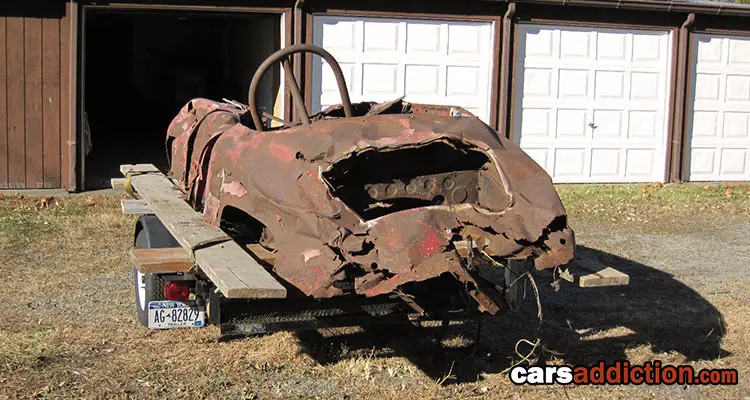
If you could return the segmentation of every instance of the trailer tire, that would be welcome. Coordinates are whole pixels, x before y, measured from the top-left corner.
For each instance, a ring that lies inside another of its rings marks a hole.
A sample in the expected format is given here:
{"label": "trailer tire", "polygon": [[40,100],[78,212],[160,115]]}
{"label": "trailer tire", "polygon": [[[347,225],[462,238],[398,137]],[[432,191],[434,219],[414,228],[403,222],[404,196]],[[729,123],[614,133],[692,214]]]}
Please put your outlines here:
{"label": "trailer tire", "polygon": [[[148,327],[148,303],[152,301],[166,300],[163,291],[164,280],[157,274],[139,272],[136,267],[133,267],[133,272],[136,308],[138,322],[145,327]],[[153,215],[139,217],[136,227],[134,242],[134,248],[139,249],[179,247],[179,244],[172,236],[159,220]]]}

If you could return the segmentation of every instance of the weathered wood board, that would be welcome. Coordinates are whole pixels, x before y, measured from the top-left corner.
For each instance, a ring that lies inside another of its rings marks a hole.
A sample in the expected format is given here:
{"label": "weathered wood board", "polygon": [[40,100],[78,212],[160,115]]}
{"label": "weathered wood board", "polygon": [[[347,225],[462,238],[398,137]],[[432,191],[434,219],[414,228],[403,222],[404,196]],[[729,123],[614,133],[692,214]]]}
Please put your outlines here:
{"label": "weathered wood board", "polygon": [[606,265],[599,259],[583,252],[577,252],[575,259],[562,269],[567,269],[568,274],[564,274],[563,278],[572,282],[583,288],[615,286],[623,286],[629,284],[629,275],[621,272],[610,266]]}
{"label": "weathered wood board", "polygon": [[579,286],[584,288],[589,287],[620,286],[629,285],[629,276],[611,267],[607,267],[603,269],[586,275],[580,276],[578,280]]}
{"label": "weathered wood board", "polygon": [[182,197],[182,193],[162,174],[151,164],[121,165],[121,172],[125,175],[131,174],[130,181],[132,186],[183,248],[193,257],[197,265],[227,298],[286,298],[286,289],[249,254],[218,227],[205,222],[201,214],[195,211]]}
{"label": "weathered wood board", "polygon": [[115,189],[123,189],[124,187],[125,178],[111,178],[110,183],[112,188]]}
{"label": "weathered wood board", "polygon": [[134,215],[153,214],[153,210],[151,208],[145,200],[125,199],[121,199],[121,209],[123,214],[128,215]]}
{"label": "weathered wood board", "polygon": [[174,248],[136,249],[130,251],[131,258],[138,270],[143,273],[164,273],[187,272],[192,268],[195,263],[186,251],[180,247]]}

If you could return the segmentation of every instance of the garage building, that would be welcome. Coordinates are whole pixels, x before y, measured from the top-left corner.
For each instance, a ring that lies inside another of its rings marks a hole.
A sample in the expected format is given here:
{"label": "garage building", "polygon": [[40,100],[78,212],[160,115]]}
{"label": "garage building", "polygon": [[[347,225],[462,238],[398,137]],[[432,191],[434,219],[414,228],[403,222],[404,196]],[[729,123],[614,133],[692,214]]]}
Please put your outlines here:
{"label": "garage building", "polygon": [[[585,183],[700,181],[750,181],[750,23],[750,7],[722,1],[584,0],[467,1],[454,3],[428,1],[258,0],[123,0],[117,1],[30,0],[0,4],[0,148],[0,189],[63,188],[74,191],[104,187],[122,162],[166,163],[164,139],[167,125],[185,101],[194,97],[227,98],[246,103],[249,83],[257,66],[274,50],[296,43],[314,43],[330,51],[340,61],[352,100],[386,101],[403,96],[410,102],[460,105],[517,143],[558,182]],[[295,59],[295,74],[304,85],[307,107],[315,112],[340,101],[331,70],[318,57],[306,56]],[[294,119],[290,96],[285,92],[283,72],[278,66],[261,84],[259,102],[266,111]]]}

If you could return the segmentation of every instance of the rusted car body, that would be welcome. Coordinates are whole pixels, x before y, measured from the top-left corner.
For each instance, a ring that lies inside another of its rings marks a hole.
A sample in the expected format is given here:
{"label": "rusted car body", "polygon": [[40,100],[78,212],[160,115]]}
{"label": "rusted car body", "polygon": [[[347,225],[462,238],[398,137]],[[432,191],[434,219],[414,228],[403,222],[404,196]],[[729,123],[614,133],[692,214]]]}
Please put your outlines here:
{"label": "rusted car body", "polygon": [[245,107],[197,98],[185,105],[169,127],[167,141],[172,177],[179,182],[195,209],[201,211],[206,221],[219,225],[243,243],[257,243],[274,253],[273,275],[297,290],[297,295],[321,299],[345,295],[373,296],[403,291],[410,285],[442,276],[454,279],[474,300],[478,310],[494,314],[503,308],[502,286],[481,272],[480,264],[501,268],[508,259],[531,261],[538,270],[563,265],[573,258],[574,236],[567,224],[566,213],[548,175],[522,150],[474,116],[461,108],[412,104],[399,99],[393,102],[352,104],[352,117],[343,117],[341,106],[335,106],[311,117],[311,124],[256,131]]}

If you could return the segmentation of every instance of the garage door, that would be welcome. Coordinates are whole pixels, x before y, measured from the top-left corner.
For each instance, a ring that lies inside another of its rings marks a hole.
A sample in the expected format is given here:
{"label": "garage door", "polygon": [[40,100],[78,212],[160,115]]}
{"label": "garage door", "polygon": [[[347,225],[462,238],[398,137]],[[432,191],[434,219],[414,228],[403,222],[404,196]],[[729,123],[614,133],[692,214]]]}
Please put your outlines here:
{"label": "garage door", "polygon": [[[493,23],[426,20],[412,20],[377,18],[360,18],[315,16],[313,22],[313,41],[333,54],[340,64],[348,85],[352,101],[384,101],[406,96],[406,100],[419,103],[461,106],[488,123],[490,114],[490,83],[492,67],[493,41]],[[318,57],[314,57],[312,76],[312,111],[316,112],[326,107],[340,102],[336,84],[329,67]]]}
{"label": "garage door", "polygon": [[686,179],[697,181],[713,181],[750,180],[750,38],[715,36],[717,35],[695,35],[693,46],[694,61],[693,98],[691,118],[688,127],[688,143]]}
{"label": "garage door", "polygon": [[630,182],[663,181],[665,177],[667,110],[671,38],[668,32],[565,27],[524,24],[519,26],[513,130],[515,141],[550,174],[555,182]]}

